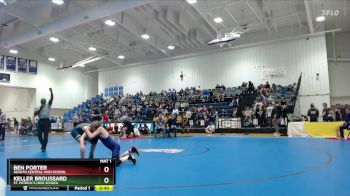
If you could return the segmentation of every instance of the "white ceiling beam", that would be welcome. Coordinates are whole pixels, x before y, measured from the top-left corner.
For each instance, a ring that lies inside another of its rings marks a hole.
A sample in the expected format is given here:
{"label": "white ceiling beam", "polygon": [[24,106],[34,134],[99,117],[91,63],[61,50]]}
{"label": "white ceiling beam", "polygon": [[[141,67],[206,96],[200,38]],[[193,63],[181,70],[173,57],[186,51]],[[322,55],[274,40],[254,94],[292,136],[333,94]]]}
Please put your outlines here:
{"label": "white ceiling beam", "polygon": [[[273,17],[272,16],[272,11],[270,7],[269,7],[267,2],[265,1],[267,0],[262,0],[263,5],[269,18]],[[275,32],[278,32],[278,28],[276,22],[272,21],[270,21],[272,24],[274,28]]]}
{"label": "white ceiling beam", "polygon": [[310,1],[308,0],[304,0],[304,4],[306,12],[307,20],[307,25],[308,23],[310,33],[314,33],[313,21],[311,11],[310,5]]}
{"label": "white ceiling beam", "polygon": [[147,28],[143,28],[142,25],[137,24],[137,22],[133,20],[129,17],[124,14],[123,14],[122,18],[119,22],[119,20],[115,21],[118,25],[118,27],[125,31],[129,32],[129,33],[137,38],[137,40],[144,42],[146,45],[160,52],[168,57],[172,56],[171,55],[170,52],[166,49],[167,45],[163,43],[163,41],[158,39],[157,35],[148,33],[150,36],[150,38],[146,40],[146,39],[141,38],[141,34],[147,33]]}
{"label": "white ceiling beam", "polygon": [[261,23],[265,26],[269,33],[271,33],[271,29],[268,24],[264,19],[264,17],[261,10],[255,5],[256,3],[249,0],[247,0],[246,3],[248,6],[253,12]]}
{"label": "white ceiling beam", "polygon": [[72,15],[50,22],[44,24],[38,27],[36,27],[26,32],[20,34],[15,37],[11,37],[0,42],[0,46],[8,48],[24,43],[28,42],[32,40],[58,32],[75,26],[93,21],[102,18],[109,16],[115,13],[123,11],[141,5],[151,2],[147,0],[145,1],[139,1],[121,0],[118,1],[109,1],[100,5],[84,11],[80,12],[76,15]]}
{"label": "white ceiling beam", "polygon": [[[186,0],[184,0],[184,3],[191,8],[192,12],[199,16],[202,20],[206,27],[207,28],[205,28],[210,35],[210,36],[214,36],[221,35],[221,33],[209,22],[201,11],[197,8],[195,4],[193,4],[191,5],[186,2]],[[187,10],[186,8],[185,10]],[[214,34],[216,35],[213,35]]]}

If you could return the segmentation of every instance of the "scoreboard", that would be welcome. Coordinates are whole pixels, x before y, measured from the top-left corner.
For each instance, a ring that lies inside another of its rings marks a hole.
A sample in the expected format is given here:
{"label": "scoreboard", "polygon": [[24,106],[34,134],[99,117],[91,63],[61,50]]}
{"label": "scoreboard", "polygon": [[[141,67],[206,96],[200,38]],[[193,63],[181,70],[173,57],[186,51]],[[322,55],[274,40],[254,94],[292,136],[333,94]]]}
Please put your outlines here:
{"label": "scoreboard", "polygon": [[12,191],[113,191],[115,183],[115,159],[8,159],[7,170],[8,168],[7,183]]}

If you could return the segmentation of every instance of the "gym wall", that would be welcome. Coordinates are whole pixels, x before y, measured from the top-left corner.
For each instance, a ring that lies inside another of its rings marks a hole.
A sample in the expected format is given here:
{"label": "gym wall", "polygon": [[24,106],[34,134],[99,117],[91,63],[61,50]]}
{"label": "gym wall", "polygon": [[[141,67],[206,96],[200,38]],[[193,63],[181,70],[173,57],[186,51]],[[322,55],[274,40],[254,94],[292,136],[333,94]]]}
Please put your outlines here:
{"label": "gym wall", "polygon": [[[235,49],[222,52],[218,52],[201,56],[190,57],[142,65],[128,68],[124,68],[99,72],[99,92],[102,93],[105,87],[116,86],[124,86],[124,93],[134,93],[141,90],[146,93],[152,90],[159,91],[163,89],[174,88],[178,90],[181,88],[194,86],[204,88],[212,88],[217,84],[223,84],[227,86],[238,86],[244,81],[252,81],[255,85],[267,82],[261,78],[262,71],[268,69],[278,70],[283,72],[283,76],[274,78],[268,80],[271,84],[274,83],[285,85],[297,82],[299,76],[302,71],[303,77],[300,94],[300,104],[301,112],[305,113],[311,101],[315,103],[317,107],[321,107],[322,102],[330,103],[329,96],[329,79],[327,57],[325,36],[318,36],[320,37],[297,39],[293,40],[276,42],[268,44],[251,47]],[[180,80],[180,74],[182,70],[184,77],[183,81]],[[317,73],[319,73],[319,79],[315,78]],[[312,95],[312,99],[308,98]]]}
{"label": "gym wall", "polygon": [[[28,88],[35,89],[35,94],[34,107],[39,107],[41,98],[45,98],[48,100],[50,97],[49,87],[53,88],[54,93],[54,97],[53,108],[64,109],[70,109],[76,106],[83,101],[97,94],[97,85],[98,81],[97,79],[98,73],[85,74],[78,69],[74,69],[63,71],[57,70],[55,66],[43,64],[39,62],[38,69],[38,74],[36,75],[19,73],[15,72],[7,72],[11,74],[11,83],[0,83],[0,86],[20,88]],[[15,90],[11,91],[15,97],[23,96]],[[18,105],[9,105],[8,108],[16,108]],[[1,97],[5,92],[2,88],[0,91]]]}

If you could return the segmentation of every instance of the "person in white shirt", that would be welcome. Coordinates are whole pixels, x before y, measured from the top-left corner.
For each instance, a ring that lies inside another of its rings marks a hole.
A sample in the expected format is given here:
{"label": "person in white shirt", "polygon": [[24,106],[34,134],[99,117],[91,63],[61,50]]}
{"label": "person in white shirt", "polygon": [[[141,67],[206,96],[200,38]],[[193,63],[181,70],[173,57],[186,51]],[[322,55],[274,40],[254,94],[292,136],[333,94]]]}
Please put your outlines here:
{"label": "person in white shirt", "polygon": [[212,123],[210,124],[206,127],[205,132],[208,134],[213,134],[215,131],[215,125]]}

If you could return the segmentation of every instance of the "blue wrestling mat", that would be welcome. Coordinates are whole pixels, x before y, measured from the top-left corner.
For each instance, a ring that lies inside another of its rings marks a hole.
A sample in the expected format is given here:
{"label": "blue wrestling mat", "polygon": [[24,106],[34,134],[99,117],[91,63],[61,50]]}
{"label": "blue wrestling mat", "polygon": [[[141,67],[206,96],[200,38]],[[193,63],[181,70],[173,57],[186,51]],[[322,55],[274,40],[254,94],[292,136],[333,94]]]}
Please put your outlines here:
{"label": "blue wrestling mat", "polygon": [[[271,138],[225,136],[199,137],[165,138],[148,138],[120,141],[122,153],[133,144],[142,150],[135,166],[129,163],[124,164],[117,168],[117,182],[114,192],[93,192],[12,192],[7,189],[6,196],[17,196],[21,195],[30,196],[46,195],[55,196],[69,195],[73,196],[110,195],[148,195],[152,196],[189,195],[281,195],[285,196],[290,195],[333,195],[342,196],[350,195],[350,190],[347,186],[350,181],[348,172],[350,168],[350,142],[324,139],[290,138]],[[63,136],[50,136],[47,153],[41,153],[37,137],[8,135],[5,142],[0,143],[0,155],[1,159],[0,176],[6,180],[6,158],[79,158],[79,144],[68,134]],[[109,158],[112,154],[99,141],[95,154],[95,158]],[[90,151],[88,145],[86,155]]]}

